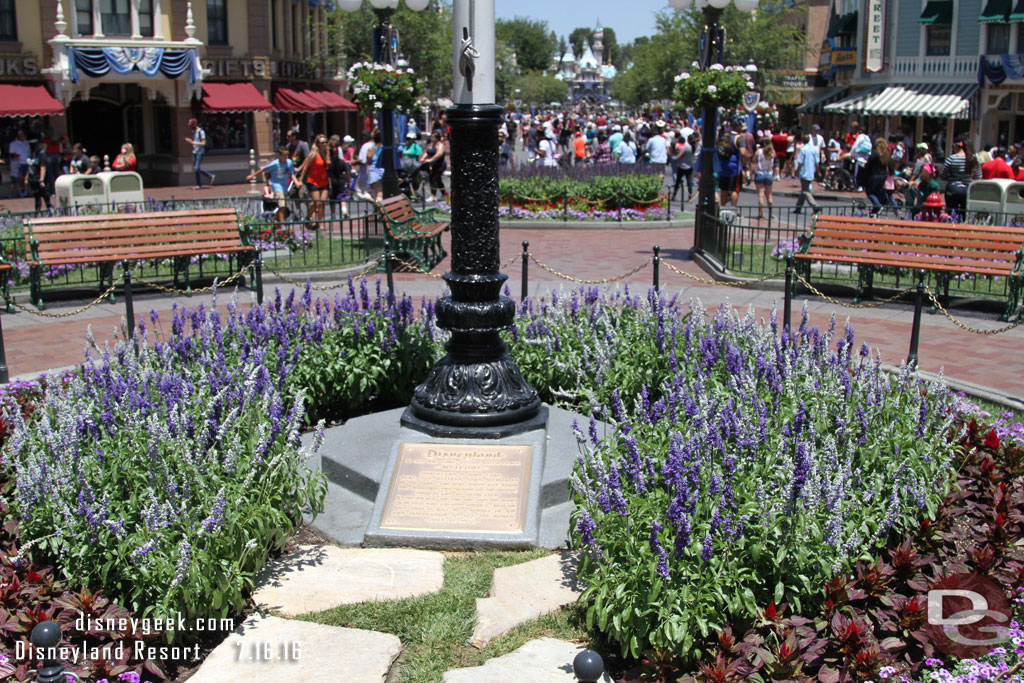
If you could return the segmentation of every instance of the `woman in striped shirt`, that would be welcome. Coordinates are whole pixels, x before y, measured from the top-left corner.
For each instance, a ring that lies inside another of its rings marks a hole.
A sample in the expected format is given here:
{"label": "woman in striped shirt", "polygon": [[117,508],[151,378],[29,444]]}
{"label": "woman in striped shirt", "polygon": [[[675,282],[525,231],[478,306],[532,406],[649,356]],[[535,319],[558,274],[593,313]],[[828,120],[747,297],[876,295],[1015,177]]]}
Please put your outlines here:
{"label": "woman in striped shirt", "polygon": [[966,204],[967,186],[973,180],[981,179],[981,169],[971,143],[966,140],[954,142],[954,153],[946,157],[940,177],[947,181],[945,192],[946,208],[963,212]]}

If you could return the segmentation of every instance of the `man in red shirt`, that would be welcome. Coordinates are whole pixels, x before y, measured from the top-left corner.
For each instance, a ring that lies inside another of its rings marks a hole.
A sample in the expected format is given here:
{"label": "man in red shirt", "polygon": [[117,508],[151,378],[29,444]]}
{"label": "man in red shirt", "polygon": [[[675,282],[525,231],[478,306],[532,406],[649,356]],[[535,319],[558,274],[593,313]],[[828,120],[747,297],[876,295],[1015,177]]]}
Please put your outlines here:
{"label": "man in red shirt", "polygon": [[992,159],[981,165],[982,179],[1014,179],[1014,173],[1010,166],[1005,160],[1000,150],[994,147],[991,151]]}
{"label": "man in red shirt", "polygon": [[785,168],[788,157],[788,147],[792,138],[782,129],[771,136],[771,142],[773,149],[776,162],[776,180],[781,180],[782,174]]}

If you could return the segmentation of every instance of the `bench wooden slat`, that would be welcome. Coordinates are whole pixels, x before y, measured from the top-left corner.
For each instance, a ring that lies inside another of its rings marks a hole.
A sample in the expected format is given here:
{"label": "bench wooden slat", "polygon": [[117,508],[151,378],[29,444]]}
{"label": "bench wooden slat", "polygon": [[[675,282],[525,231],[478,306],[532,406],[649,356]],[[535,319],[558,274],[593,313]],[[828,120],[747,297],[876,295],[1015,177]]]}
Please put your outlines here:
{"label": "bench wooden slat", "polygon": [[980,269],[990,272],[1001,273],[1008,276],[1012,273],[1014,264],[977,259],[965,258],[950,259],[944,256],[930,257],[925,255],[876,253],[866,254],[852,253],[846,250],[828,249],[821,249],[800,256],[804,258],[816,258],[820,260],[834,260],[838,258],[842,258],[852,262],[859,262],[868,265],[884,265],[888,266],[906,264],[902,267],[945,267],[967,273]]}
{"label": "bench wooden slat", "polygon": [[[887,266],[911,269],[922,269],[952,273],[966,273],[978,275],[987,275],[1008,276],[1008,272],[1002,269],[977,267],[968,270],[949,263],[916,263],[896,260],[891,262],[869,264],[876,266]],[[804,260],[826,261],[861,265],[865,265],[862,259],[844,255],[826,256],[807,254],[795,254],[796,258]]]}
{"label": "bench wooden slat", "polygon": [[992,243],[1001,247],[1019,247],[1024,238],[1024,234],[1018,235],[999,233],[990,233],[982,230],[965,232],[961,231],[947,230],[943,231],[931,230],[893,232],[871,231],[859,229],[852,229],[848,226],[844,227],[833,224],[823,224],[815,228],[814,233],[815,237],[826,237],[833,236],[851,239],[859,239],[875,241],[888,241],[904,243],[937,243],[942,240],[954,240],[958,241],[968,238]]}
{"label": "bench wooden slat", "polygon": [[[125,260],[129,255],[148,254],[150,258],[157,258],[164,254],[169,255],[196,254],[196,249],[163,245],[135,246],[125,246],[100,249],[44,253],[40,252],[40,260],[48,264],[55,264],[74,262],[97,262],[107,260]],[[247,251],[254,248],[225,240],[224,241],[203,243],[201,252],[206,253],[216,250],[229,249],[235,249],[241,251]]]}
{"label": "bench wooden slat", "polygon": [[822,224],[829,222],[840,222],[846,224],[858,224],[875,228],[895,227],[913,229],[961,229],[968,226],[998,233],[1020,234],[1024,233],[1024,227],[966,224],[949,223],[885,218],[873,218],[865,216],[846,216],[824,215],[819,214],[818,222]]}
{"label": "bench wooden slat", "polygon": [[137,220],[162,219],[166,220],[181,217],[188,217],[197,218],[211,216],[233,217],[237,215],[236,210],[232,208],[217,208],[211,209],[180,210],[157,212],[140,212],[117,214],[92,214],[72,216],[39,217],[29,219],[34,225],[57,225],[64,224],[73,226],[98,222],[131,222]]}
{"label": "bench wooden slat", "polygon": [[172,234],[176,229],[199,232],[215,230],[234,229],[237,233],[238,225],[236,221],[226,221],[219,217],[205,220],[195,221],[185,221],[159,224],[148,221],[143,223],[133,224],[120,223],[115,224],[99,223],[71,227],[26,225],[26,235],[30,232],[38,240],[52,239],[53,235],[70,235],[81,236],[84,240],[100,232],[106,232],[120,234],[136,234],[159,233]]}
{"label": "bench wooden slat", "polygon": [[989,251],[978,249],[960,249],[940,247],[921,247],[914,249],[912,244],[905,246],[864,242],[858,242],[855,246],[841,240],[816,238],[808,253],[826,252],[830,253],[875,254],[890,254],[913,253],[919,255],[961,257],[1004,262],[1016,264],[1016,253],[1005,251]]}
{"label": "bench wooden slat", "polygon": [[96,239],[88,240],[69,239],[40,242],[38,246],[38,251],[56,251],[85,248],[89,249],[116,246],[128,246],[146,244],[180,244],[184,245],[193,244],[198,245],[208,242],[239,239],[237,230],[232,231],[222,230],[221,231],[197,234],[189,233],[181,233],[173,236],[153,235],[134,237],[124,237],[120,235],[113,237],[108,237],[106,233],[98,235]]}

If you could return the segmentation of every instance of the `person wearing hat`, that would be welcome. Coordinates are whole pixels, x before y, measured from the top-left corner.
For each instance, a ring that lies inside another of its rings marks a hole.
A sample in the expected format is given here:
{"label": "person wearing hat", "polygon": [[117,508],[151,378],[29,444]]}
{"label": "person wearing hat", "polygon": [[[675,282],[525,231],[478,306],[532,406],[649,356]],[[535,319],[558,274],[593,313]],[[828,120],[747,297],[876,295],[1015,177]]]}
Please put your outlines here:
{"label": "person wearing hat", "polygon": [[355,156],[355,151],[354,147],[355,139],[350,135],[346,134],[342,139],[342,156],[343,160],[350,164],[351,164]]}
{"label": "person wearing hat", "polygon": [[618,149],[618,147],[621,143],[623,139],[622,127],[618,124],[612,125],[612,132],[608,139],[608,143],[610,147],[612,157],[614,158]]}
{"label": "person wearing hat", "polygon": [[585,163],[586,157],[586,140],[581,130],[576,130],[572,142],[574,164],[581,165]]}
{"label": "person wearing hat", "polygon": [[927,143],[921,142],[916,145],[914,149],[914,167],[910,179],[915,180],[919,178],[923,166],[927,164],[933,164],[933,160]]}
{"label": "person wearing hat", "polygon": [[918,181],[915,185],[917,194],[916,199],[913,203],[914,208],[918,209],[922,209],[927,198],[933,193],[942,196],[942,190],[939,184],[934,178],[934,168],[931,163],[922,164]]}
{"label": "person wearing hat", "polygon": [[202,161],[205,151],[207,140],[205,131],[200,127],[196,118],[191,118],[188,122],[188,127],[192,133],[191,137],[186,136],[185,140],[192,145],[193,169],[195,174],[196,184],[192,189],[201,189],[202,185],[202,176],[204,175],[209,178],[209,185],[212,186],[215,181],[215,175],[201,168]]}

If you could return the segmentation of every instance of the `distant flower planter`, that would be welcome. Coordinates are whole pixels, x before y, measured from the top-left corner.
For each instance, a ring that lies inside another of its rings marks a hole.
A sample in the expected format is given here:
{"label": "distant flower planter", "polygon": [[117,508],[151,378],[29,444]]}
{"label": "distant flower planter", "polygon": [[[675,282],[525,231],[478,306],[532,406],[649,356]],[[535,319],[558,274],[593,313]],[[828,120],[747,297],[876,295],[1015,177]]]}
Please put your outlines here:
{"label": "distant flower planter", "polygon": [[707,70],[681,73],[676,76],[673,95],[678,107],[691,107],[698,109],[713,107],[734,108],[742,103],[744,93],[755,88],[747,72],[740,67],[724,67],[720,64],[713,64]]}

